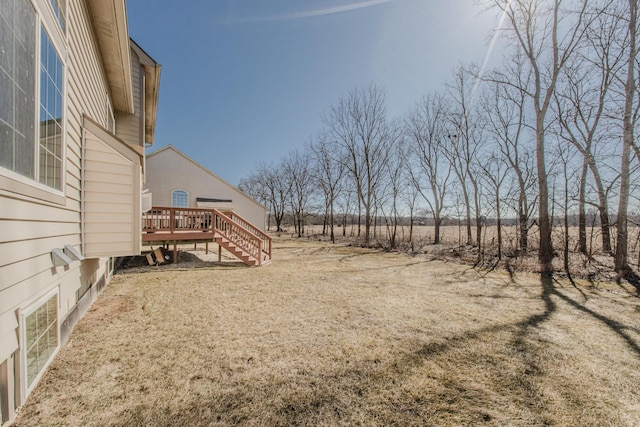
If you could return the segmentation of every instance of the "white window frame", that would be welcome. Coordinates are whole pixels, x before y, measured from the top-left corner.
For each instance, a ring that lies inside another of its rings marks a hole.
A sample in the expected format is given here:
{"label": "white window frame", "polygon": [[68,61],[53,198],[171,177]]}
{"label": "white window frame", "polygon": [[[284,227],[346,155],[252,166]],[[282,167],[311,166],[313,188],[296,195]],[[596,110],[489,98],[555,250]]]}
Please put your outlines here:
{"label": "white window frame", "polygon": [[[66,204],[66,139],[68,114],[67,113],[67,94],[68,88],[67,80],[68,70],[66,32],[60,26],[49,0],[23,0],[31,4],[35,13],[35,38],[36,42],[35,51],[36,62],[34,71],[35,87],[34,119],[35,137],[33,142],[35,169],[33,178],[25,176],[6,168],[0,166],[0,189],[24,196],[62,205]],[[39,163],[40,149],[39,121],[40,111],[40,59],[41,51],[40,40],[42,30],[46,33],[62,64],[62,119],[61,190],[53,188],[39,182],[40,167]],[[64,10],[66,26],[68,25],[68,4]]]}
{"label": "white window frame", "polygon": [[[66,33],[66,28],[68,24],[68,17],[67,13],[68,7],[68,0],[62,0],[64,10],[60,11],[59,9],[60,16],[60,20],[54,11],[53,4],[54,0],[48,0],[49,7],[51,14],[55,17],[57,22],[60,27],[61,31]],[[62,20],[62,22],[59,21]]]}
{"label": "white window frame", "polygon": [[[19,309],[20,329],[20,381],[21,401],[24,403],[27,397],[39,382],[49,366],[56,356],[61,348],[60,323],[60,305],[59,288],[57,285],[55,288],[32,302],[23,309]],[[34,379],[31,385],[28,385],[27,370],[27,352],[26,319],[44,304],[46,304],[51,298],[55,298],[56,304],[56,311],[57,319],[56,323],[57,329],[57,343],[56,347]]]}
{"label": "white window frame", "polygon": [[[189,206],[189,198],[190,196],[188,191],[183,189],[173,189],[171,193],[171,207],[186,208],[190,207]],[[185,193],[186,197],[186,206],[176,206],[174,203],[174,194],[178,192]]]}

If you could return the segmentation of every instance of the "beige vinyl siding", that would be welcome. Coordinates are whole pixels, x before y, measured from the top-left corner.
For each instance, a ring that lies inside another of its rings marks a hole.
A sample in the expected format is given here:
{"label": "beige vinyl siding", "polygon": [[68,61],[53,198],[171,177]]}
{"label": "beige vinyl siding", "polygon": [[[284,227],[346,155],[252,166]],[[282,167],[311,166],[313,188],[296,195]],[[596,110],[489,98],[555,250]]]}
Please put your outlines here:
{"label": "beige vinyl siding", "polygon": [[18,349],[18,339],[15,331],[18,326],[18,323],[16,313],[8,312],[0,316],[0,360],[5,360],[14,352]]}
{"label": "beige vinyl siding", "polygon": [[[68,244],[78,245],[80,241],[79,214],[75,213],[73,222],[44,221],[41,217],[38,224],[12,220],[8,221],[2,220],[12,231],[7,233],[8,238],[15,239],[21,233],[28,234],[28,239],[7,241],[4,235],[0,244],[0,268],[2,272],[0,280],[0,315],[28,301],[30,297],[55,285],[56,279],[65,274],[71,274],[73,269],[78,267],[80,263],[74,263],[66,270],[60,267],[54,269],[51,258],[51,251],[55,248],[61,248]],[[2,199],[3,209],[10,213],[14,204],[19,204],[24,202],[8,199]],[[31,210],[35,213],[41,212],[41,205],[32,202]],[[58,208],[56,213],[61,212],[60,217],[68,217],[69,212]]]}
{"label": "beige vinyl siding", "polygon": [[[108,86],[85,2],[81,0],[68,0],[67,53],[61,52],[65,68],[64,94],[65,122],[65,178],[64,197],[61,204],[50,203],[24,196],[0,190],[0,254],[0,320],[11,318],[19,307],[23,307],[54,288],[59,288],[61,297],[59,314],[62,321],[75,303],[75,292],[81,286],[80,262],[76,261],[67,267],[53,267],[51,256],[52,249],[72,245],[80,249],[81,241],[80,215],[81,191],[81,143],[82,113],[86,114],[101,123],[105,122],[108,95]],[[0,349],[8,342],[13,342],[11,337],[18,334],[13,326],[8,336],[4,330],[0,331]]]}
{"label": "beige vinyl siding", "polygon": [[134,105],[134,114],[132,115],[120,112],[116,112],[116,136],[132,146],[139,146],[143,145],[144,117],[143,98],[143,85],[144,71],[139,59],[132,48],[131,51],[132,78]]}
{"label": "beige vinyl siding", "polygon": [[15,221],[0,220],[0,227],[3,231],[3,239],[6,244],[15,242],[28,241],[40,238],[45,235],[67,236],[71,236],[79,232],[79,224],[70,222],[50,222],[46,223],[40,222],[35,222],[21,225],[28,225],[26,226],[16,226]]}
{"label": "beige vinyl siding", "polygon": [[104,133],[98,136],[85,128],[83,175],[83,252],[86,257],[97,257],[135,255],[140,253],[141,238],[140,225],[140,166],[117,151],[115,145],[124,143],[114,139],[105,141],[109,136]]}
{"label": "beige vinyl siding", "polygon": [[[103,68],[98,46],[90,21],[86,3],[81,0],[74,0],[69,2],[70,23],[68,32],[69,48],[69,56],[68,61],[70,70],[69,85],[71,90],[69,94],[70,109],[74,122],[70,124],[75,133],[74,138],[78,143],[79,148],[81,139],[80,130],[82,126],[82,114],[87,115],[100,124],[106,127],[106,120],[108,108],[107,98],[109,90]],[[76,154],[80,155],[80,150],[76,149]]]}
{"label": "beige vinyl siding", "polygon": [[[63,99],[64,123],[63,191],[51,191],[27,179],[15,179],[3,176],[0,180],[0,286],[0,367],[6,375],[0,375],[0,402],[8,406],[8,412],[1,415],[13,417],[15,408],[24,402],[26,390],[16,352],[20,343],[18,332],[21,320],[16,316],[22,310],[29,310],[45,295],[58,295],[58,322],[65,327],[59,338],[64,341],[77,321],[97,296],[101,287],[95,286],[107,273],[108,257],[140,253],[140,197],[142,150],[124,155],[116,149],[106,152],[103,135],[89,147],[88,163],[96,165],[112,164],[105,168],[96,167],[88,172],[86,182],[83,140],[87,119],[99,128],[107,128],[113,99],[96,34],[96,29],[103,26],[94,27],[86,0],[67,0],[67,24],[65,33],[51,28],[56,23],[44,15],[46,31],[55,35],[56,48],[64,66]],[[114,115],[123,122],[123,129],[129,132],[127,142],[139,148],[143,146],[143,80],[139,59],[132,60],[136,117],[114,111]],[[83,232],[89,236],[89,252],[98,258],[87,258],[83,261],[76,260],[66,266],[54,267],[51,251],[70,245],[83,252]],[[33,3],[38,14],[51,13],[48,1],[39,0]],[[83,208],[86,204],[91,218],[83,231]],[[116,37],[127,32],[125,21],[119,21]],[[97,208],[104,200],[109,200],[108,205]],[[115,4],[124,10],[124,1]],[[94,7],[103,5],[93,1]],[[126,39],[119,37],[119,45]],[[101,242],[98,251],[95,242]]]}
{"label": "beige vinyl siding", "polygon": [[189,207],[197,207],[197,198],[208,198],[232,200],[233,210],[257,227],[264,230],[266,226],[266,209],[254,200],[233,186],[187,157],[174,148],[169,146],[148,155],[146,159],[146,188],[152,192],[152,206],[171,206],[171,195],[173,190],[185,190],[189,195]]}

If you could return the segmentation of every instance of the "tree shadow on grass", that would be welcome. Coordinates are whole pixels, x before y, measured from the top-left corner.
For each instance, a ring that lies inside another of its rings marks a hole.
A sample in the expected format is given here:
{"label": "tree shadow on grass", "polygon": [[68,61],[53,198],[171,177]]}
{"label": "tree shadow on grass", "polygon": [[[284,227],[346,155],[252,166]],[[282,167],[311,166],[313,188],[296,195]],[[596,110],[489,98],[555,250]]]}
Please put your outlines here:
{"label": "tree shadow on grass", "polygon": [[619,276],[617,280],[618,284],[620,284],[622,279],[627,280],[636,290],[636,296],[640,297],[640,276],[636,273],[630,268],[629,269],[620,276]]}
{"label": "tree shadow on grass", "polygon": [[571,306],[601,322],[614,332],[625,341],[628,347],[640,358],[640,346],[626,331],[635,329],[617,321],[609,318],[589,308],[558,291],[556,287],[553,287],[552,294],[556,296]]}
{"label": "tree shadow on grass", "polygon": [[[556,310],[556,305],[551,297],[557,297],[569,305],[599,321],[605,325],[625,341],[630,350],[640,357],[640,346],[626,331],[633,328],[617,321],[609,318],[587,307],[566,295],[559,290],[556,284],[560,285],[560,282],[551,275],[542,274],[541,279],[542,291],[541,298],[545,304],[545,310],[542,314],[535,315],[522,322],[522,327],[534,327],[547,320]],[[571,280],[574,287],[577,285]]]}
{"label": "tree shadow on grass", "polygon": [[[582,296],[585,303],[587,302],[589,298],[588,297],[586,293],[578,286],[577,285],[572,276],[568,271],[567,273],[567,278],[575,290],[579,292]],[[590,280],[589,279],[589,283],[593,284],[594,283]],[[556,282],[557,284],[557,279]]]}
{"label": "tree shadow on grass", "polygon": [[419,366],[431,358],[460,347],[466,342],[480,339],[485,335],[514,330],[511,346],[524,367],[522,371],[514,373],[512,382],[514,389],[518,389],[529,408],[536,408],[536,413],[542,420],[545,416],[545,404],[546,398],[537,379],[545,375],[544,357],[539,353],[540,349],[530,339],[531,334],[544,323],[550,320],[558,310],[558,299],[601,322],[617,335],[624,340],[630,350],[640,358],[640,346],[628,332],[628,330],[637,330],[605,316],[587,307],[561,292],[558,288],[559,282],[551,275],[541,273],[540,280],[541,289],[540,298],[543,304],[543,310],[518,322],[491,326],[467,332],[456,336],[448,337],[443,341],[426,343],[418,350],[398,363],[410,366]]}

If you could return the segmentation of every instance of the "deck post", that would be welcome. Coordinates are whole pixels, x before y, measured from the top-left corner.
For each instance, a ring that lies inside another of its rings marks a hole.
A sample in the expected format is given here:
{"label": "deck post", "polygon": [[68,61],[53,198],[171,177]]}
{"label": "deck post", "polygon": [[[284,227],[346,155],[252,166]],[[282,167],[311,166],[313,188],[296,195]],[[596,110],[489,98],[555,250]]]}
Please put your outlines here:
{"label": "deck post", "polygon": [[222,254],[222,245],[221,247],[218,243],[218,262],[221,262]]}
{"label": "deck post", "polygon": [[209,246],[208,242],[205,242],[205,254],[208,255],[209,250]]}
{"label": "deck post", "polygon": [[177,245],[176,241],[174,241],[173,244],[173,260],[174,264],[177,263],[178,258]]}

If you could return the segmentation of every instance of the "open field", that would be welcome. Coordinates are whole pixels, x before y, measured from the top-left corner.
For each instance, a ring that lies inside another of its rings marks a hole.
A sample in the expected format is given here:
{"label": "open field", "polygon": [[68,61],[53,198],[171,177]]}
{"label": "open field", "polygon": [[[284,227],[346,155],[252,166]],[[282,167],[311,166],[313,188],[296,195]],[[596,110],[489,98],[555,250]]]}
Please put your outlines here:
{"label": "open field", "polygon": [[[451,246],[464,245],[466,241],[466,227],[462,225],[446,225],[441,227],[440,235],[442,244]],[[628,229],[629,235],[629,255],[631,264],[637,264],[640,248],[640,227],[630,225]],[[503,225],[503,248],[507,253],[518,248],[518,231],[516,225]],[[600,227],[587,227],[587,247],[590,253],[597,254],[602,250],[602,240]],[[414,225],[412,233],[414,241],[432,243],[434,235],[434,227],[425,225]],[[494,224],[483,227],[482,244],[491,247],[496,245],[497,228]],[[553,231],[554,248],[561,253],[564,241],[564,230],[562,226],[555,225]],[[578,251],[578,227],[569,227],[569,246],[571,251]],[[539,242],[538,228],[534,226],[528,231],[530,249],[537,250]],[[408,240],[410,229],[407,225],[398,227],[397,236],[399,241]],[[321,235],[323,229],[322,225],[305,226],[306,235]],[[378,225],[375,229],[375,236],[382,240],[387,239],[387,227]],[[355,237],[357,233],[357,224],[346,226],[345,233],[347,237]],[[337,239],[342,238],[343,228],[335,226],[334,231]],[[286,225],[286,235],[294,236],[294,227]],[[615,226],[611,228],[612,246],[615,247]],[[474,240],[476,236],[476,230],[473,226],[472,233]],[[364,234],[364,225],[361,230]]]}
{"label": "open field", "polygon": [[262,268],[247,268],[236,263],[218,264],[202,254],[184,253],[184,264],[140,268],[117,276],[80,323],[20,413],[15,425],[185,426],[198,425],[519,425],[636,426],[640,424],[640,299],[635,288],[610,282],[571,282],[524,274],[486,273],[453,263],[305,240],[276,239],[273,264]]}

